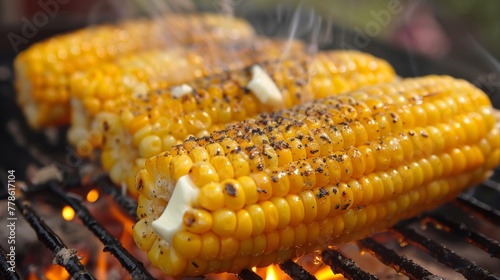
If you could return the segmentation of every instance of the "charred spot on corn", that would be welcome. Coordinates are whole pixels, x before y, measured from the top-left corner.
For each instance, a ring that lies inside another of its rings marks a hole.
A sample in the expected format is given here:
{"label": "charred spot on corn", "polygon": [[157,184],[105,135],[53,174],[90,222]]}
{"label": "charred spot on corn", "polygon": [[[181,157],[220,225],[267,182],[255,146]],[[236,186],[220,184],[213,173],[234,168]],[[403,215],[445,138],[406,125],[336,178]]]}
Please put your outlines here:
{"label": "charred spot on corn", "polygon": [[[141,248],[149,252],[152,262],[172,275],[181,276],[187,273],[202,274],[206,272],[197,260],[208,255],[207,260],[228,264],[225,269],[235,273],[243,267],[227,268],[227,266],[245,261],[245,268],[279,262],[316,249],[318,239],[330,242],[346,242],[388,227],[400,220],[417,214],[447,200],[477,182],[500,161],[500,132],[495,128],[489,110],[490,104],[484,94],[465,82],[445,77],[427,77],[362,89],[348,94],[316,101],[290,109],[268,114],[230,125],[224,130],[174,146],[168,151],[169,157],[154,157],[146,161],[146,168],[137,175],[145,180],[139,203],[148,215],[140,221],[150,221],[158,216],[148,206],[164,204],[150,194],[158,192],[170,198],[172,188],[183,175],[193,176],[193,181],[205,183],[195,186],[199,191],[198,199],[193,202],[193,210],[205,211],[193,221],[185,221],[177,231],[172,231],[174,243],[162,244],[166,240],[161,235],[143,239],[142,231],[151,231],[151,227],[135,227]],[[429,117],[423,116],[435,112],[429,104],[452,102],[458,98],[471,105],[458,110],[454,118]],[[201,163],[206,157],[208,163],[220,162],[213,170],[219,177],[189,173],[190,167]],[[412,98],[438,91],[443,92],[418,104],[411,102]],[[291,247],[287,238],[279,238],[290,228],[294,229],[295,243]],[[167,187],[154,185],[158,176],[171,180]],[[159,250],[164,250],[172,264],[165,264],[165,257],[157,257]],[[270,259],[264,263],[254,256],[264,253]],[[483,130],[461,125],[473,121]],[[199,271],[192,272],[191,261],[199,263]],[[439,136],[439,132],[455,136],[444,139]],[[488,154],[497,155],[493,160],[485,160]],[[397,124],[393,125],[393,116],[398,117]],[[323,141],[321,135],[328,137],[331,141]],[[171,197],[166,208],[175,201]],[[266,247],[267,242],[272,242],[273,247]],[[260,245],[249,249],[249,244]]]}
{"label": "charred spot on corn", "polygon": [[320,187],[317,194],[316,195],[316,196],[318,199],[323,198],[326,196],[330,195],[328,191],[327,191],[322,187]]}
{"label": "charred spot on corn", "polygon": [[237,196],[238,194],[238,193],[235,187],[232,183],[227,183],[223,186],[225,187],[225,191],[228,195],[233,196]]}

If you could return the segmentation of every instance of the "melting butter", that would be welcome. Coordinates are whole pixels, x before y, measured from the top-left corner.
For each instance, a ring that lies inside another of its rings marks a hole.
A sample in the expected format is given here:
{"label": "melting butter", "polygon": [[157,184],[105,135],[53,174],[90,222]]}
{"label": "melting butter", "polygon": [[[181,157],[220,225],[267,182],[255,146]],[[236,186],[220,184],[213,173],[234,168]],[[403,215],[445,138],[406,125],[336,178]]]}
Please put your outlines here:
{"label": "melting butter", "polygon": [[198,188],[188,175],[183,175],[177,182],[175,186],[171,197],[164,211],[159,218],[152,222],[153,230],[164,240],[170,244],[172,244],[173,235],[182,229],[183,225],[183,217],[184,213],[193,208],[193,203],[197,200],[199,192]]}
{"label": "melting butter", "polygon": [[247,86],[256,96],[263,104],[274,106],[280,106],[283,102],[283,97],[278,87],[267,73],[258,65],[254,65],[251,69],[252,73],[252,78]]}

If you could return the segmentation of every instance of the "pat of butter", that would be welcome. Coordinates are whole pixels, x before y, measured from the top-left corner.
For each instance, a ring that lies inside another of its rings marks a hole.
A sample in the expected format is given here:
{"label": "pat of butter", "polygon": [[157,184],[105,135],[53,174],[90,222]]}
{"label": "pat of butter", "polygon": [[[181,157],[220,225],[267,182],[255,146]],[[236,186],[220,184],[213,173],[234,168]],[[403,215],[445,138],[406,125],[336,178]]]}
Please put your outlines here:
{"label": "pat of butter", "polygon": [[282,95],[278,87],[267,73],[258,65],[254,65],[251,70],[252,72],[252,78],[247,86],[256,96],[263,104],[275,106],[282,105],[283,101]]}
{"label": "pat of butter", "polygon": [[182,229],[183,223],[183,217],[184,213],[192,208],[193,203],[197,200],[199,192],[198,189],[188,175],[183,175],[177,182],[166,208],[159,218],[152,222],[153,230],[169,244],[172,244],[172,239],[174,235]]}
{"label": "pat of butter", "polygon": [[181,84],[183,85],[173,87],[171,93],[173,97],[178,98],[182,96],[192,92],[193,88],[186,84]]}

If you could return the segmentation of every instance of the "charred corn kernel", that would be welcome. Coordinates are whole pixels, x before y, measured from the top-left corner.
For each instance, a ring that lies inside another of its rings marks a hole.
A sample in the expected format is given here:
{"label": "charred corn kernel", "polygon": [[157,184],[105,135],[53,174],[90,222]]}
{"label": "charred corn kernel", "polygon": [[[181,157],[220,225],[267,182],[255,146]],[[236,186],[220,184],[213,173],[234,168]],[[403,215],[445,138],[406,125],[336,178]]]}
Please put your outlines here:
{"label": "charred corn kernel", "polygon": [[[116,78],[120,69],[104,66],[101,72],[90,71],[89,74],[84,74],[87,70],[100,65],[137,52],[180,45],[213,43],[211,42],[245,41],[253,38],[253,30],[247,22],[236,18],[228,19],[223,16],[207,14],[179,15],[169,14],[149,20],[142,19],[125,21],[114,25],[106,25],[96,26],[57,36],[35,44],[18,55],[15,60],[16,83],[18,90],[17,99],[25,114],[30,125],[35,128],[40,128],[56,125],[67,124],[70,119],[69,88],[78,85],[81,92],[75,92],[76,95],[91,94],[100,98],[113,98],[122,91],[119,85],[120,79]],[[75,82],[70,78],[75,74]],[[102,79],[101,83],[94,82]]]}
{"label": "charred corn kernel", "polygon": [[[134,166],[137,157],[143,158],[138,150],[141,140],[150,135],[156,135],[162,139],[162,149],[167,150],[174,144],[179,144],[192,135],[197,136],[223,128],[229,123],[245,119],[260,113],[274,111],[280,108],[292,106],[319,98],[324,94],[333,95],[365,85],[365,81],[350,76],[354,72],[362,75],[369,75],[371,71],[385,73],[368,84],[390,81],[395,77],[393,69],[385,62],[364,53],[348,51],[334,51],[322,53],[316,57],[301,52],[300,44],[292,49],[291,56],[280,61],[273,60],[246,68],[187,82],[181,86],[165,87],[155,91],[147,90],[143,93],[139,94],[137,89],[133,94],[122,94],[114,98],[116,109],[113,114],[124,116],[121,126],[123,130],[118,138],[120,143],[109,141],[110,137],[105,137],[104,150],[131,150],[132,154],[122,157],[116,164],[122,164],[126,170],[143,168],[143,166]],[[279,148],[269,145],[260,145],[270,140],[265,134],[252,133],[249,137],[253,145],[259,145],[263,151],[247,152],[252,150],[251,145],[243,147],[245,156],[237,152],[226,156],[232,164],[234,173],[231,178],[236,178],[257,170],[262,171],[266,168],[273,168],[298,159],[305,159],[318,153],[326,154],[337,147],[343,148],[367,139],[368,131],[363,132],[361,122],[357,126],[343,122],[342,114],[352,117],[362,113],[355,111],[369,110],[366,105],[346,104],[340,109],[342,113],[335,114],[335,119],[344,124],[337,124],[338,130],[320,133],[304,138],[299,135]],[[333,83],[329,84],[328,91],[320,93],[309,85],[308,80],[331,80],[338,76],[344,76],[349,88],[339,87]],[[331,73],[325,68],[315,69],[311,61],[334,64],[339,67],[349,64],[356,66],[349,70]],[[248,86],[261,78],[253,69],[259,66],[269,82],[266,87],[260,86],[262,92],[256,91]],[[272,48],[256,47],[253,61],[257,62],[263,57],[279,57]],[[275,94],[283,101],[267,104],[258,97]],[[363,64],[358,64],[360,58],[378,62],[374,69],[369,69]],[[283,139],[289,139],[289,133],[296,130],[287,130],[283,127],[280,134]],[[301,128],[306,135],[314,125],[307,122]],[[124,179],[115,183],[130,181],[127,177],[135,176],[130,172],[124,172]],[[203,54],[201,60],[210,60],[217,55]],[[179,72],[189,71],[190,67],[176,67],[185,70]],[[264,89],[267,87],[278,88],[272,91]],[[221,144],[222,153],[228,148]],[[245,62],[236,64],[243,66],[249,65]],[[229,65],[225,69],[237,69]],[[336,143],[333,147],[328,142]],[[216,156],[209,152],[210,157]],[[259,48],[263,54],[258,54]],[[226,60],[222,58],[214,60]]]}
{"label": "charred corn kernel", "polygon": [[[123,125],[131,135],[135,135],[146,124],[152,123],[157,137],[171,135],[177,140],[183,140],[188,135],[196,135],[211,128],[213,119],[207,110],[199,110],[199,106],[206,106],[207,102],[198,102],[201,96],[195,89],[203,89],[201,85],[195,88],[186,83],[198,78],[244,67],[257,62],[274,58],[279,55],[284,46],[283,42],[270,40],[263,38],[258,38],[251,43],[247,42],[232,42],[199,46],[181,47],[135,53],[104,64],[77,75],[76,80],[71,82],[73,95],[71,101],[72,107],[72,129],[78,128],[88,131],[98,118],[104,114],[121,115],[125,118]],[[168,100],[164,100],[160,103],[168,109],[162,111],[160,106],[148,106],[147,112],[137,108],[145,104],[134,101],[138,99],[150,100],[153,105],[157,100],[148,97],[152,92],[172,86],[171,93]],[[292,52],[302,52],[302,45],[298,42],[292,42]],[[76,138],[72,136],[71,143],[75,145],[80,141],[84,141],[85,137]],[[166,118],[162,113],[171,111],[173,118]],[[207,69],[202,75],[195,74],[202,68]],[[80,110],[82,101],[86,110]],[[96,85],[89,88],[88,84]],[[194,55],[198,59],[191,59]],[[185,113],[179,115],[180,110]],[[231,115],[227,121],[231,121]],[[208,98],[207,94],[204,99]]]}
{"label": "charred corn kernel", "polygon": [[[360,89],[351,94],[335,96],[274,113],[260,115],[200,138],[191,138],[165,152],[147,160],[145,168],[137,174],[139,191],[138,210],[141,219],[133,229],[136,242],[148,255],[153,264],[166,270],[178,262],[182,270],[175,269],[175,276],[196,276],[210,272],[234,271],[238,269],[283,262],[287,258],[293,258],[325,246],[339,244],[355,240],[452,199],[460,192],[484,178],[490,170],[500,163],[500,133],[490,119],[489,104],[477,95],[485,95],[469,84],[447,77],[430,76]],[[378,125],[387,127],[378,131],[376,138],[369,138],[368,142],[357,143],[356,132],[350,133],[348,128],[355,122],[365,125],[358,117],[358,113],[364,118],[370,118]],[[178,201],[166,199],[193,189],[193,200],[184,202],[183,221],[174,225],[171,219],[166,219],[170,204],[179,205]],[[184,176],[192,176],[192,167],[209,163],[222,181],[208,180],[186,180]],[[461,100],[453,117],[445,118],[438,111],[436,101]],[[399,112],[407,110],[428,118],[391,127],[392,118],[401,118]],[[207,271],[196,270],[185,265],[198,259],[207,261]],[[272,159],[283,147],[290,150],[290,157],[283,163]],[[240,176],[235,178],[235,165],[241,165],[243,160],[249,161],[249,168]],[[157,177],[168,178],[169,182],[156,188],[159,193],[155,197],[149,190],[158,184]],[[164,257],[155,251],[168,249],[175,252],[172,259],[164,263]],[[195,150],[199,153],[204,148],[207,155],[194,162],[189,155]],[[444,139],[448,133],[454,132],[455,142]],[[219,244],[209,250],[208,241]],[[239,160],[229,160],[233,155],[240,155]],[[199,249],[188,250],[193,245],[199,244]],[[210,259],[202,255],[205,251],[211,254]],[[186,219],[193,213],[198,213],[195,218]],[[209,263],[219,261],[220,267]],[[326,137],[329,141],[316,140]]]}
{"label": "charred corn kernel", "polygon": [[225,199],[225,205],[228,209],[237,210],[241,209],[245,205],[246,199],[244,190],[239,181],[232,179],[228,179],[221,182]]}
{"label": "charred corn kernel", "polygon": [[204,233],[211,229],[213,222],[212,216],[211,216],[210,212],[206,211],[202,209],[194,209],[184,213],[183,222],[186,226],[187,230],[193,233],[199,234]]}

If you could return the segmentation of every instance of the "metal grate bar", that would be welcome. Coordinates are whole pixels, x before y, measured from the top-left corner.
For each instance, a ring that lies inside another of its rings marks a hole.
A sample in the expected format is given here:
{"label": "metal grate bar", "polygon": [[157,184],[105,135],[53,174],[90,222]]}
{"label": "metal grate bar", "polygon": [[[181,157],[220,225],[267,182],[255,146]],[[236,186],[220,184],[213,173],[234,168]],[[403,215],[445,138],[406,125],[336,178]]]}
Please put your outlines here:
{"label": "metal grate bar", "polygon": [[240,273],[236,275],[240,280],[262,280],[262,278],[257,274],[251,270],[245,269],[240,272]]}
{"label": "metal grate bar", "polygon": [[115,238],[99,223],[95,219],[90,213],[87,208],[83,206],[79,200],[69,197],[65,193],[56,182],[50,182],[50,191],[63,200],[71,207],[74,209],[77,215],[81,220],[94,234],[104,245],[104,251],[109,251],[121,264],[130,274],[133,279],[154,279],[148,271],[144,267],[142,263],[135,258],[123,247],[119,241]]}
{"label": "metal grate bar", "polygon": [[481,214],[481,215],[495,224],[498,224],[498,221],[500,221],[500,211],[481,201],[475,198],[470,195],[463,193],[462,194],[461,193],[457,199],[457,200],[460,204],[468,208]]}
{"label": "metal grate bar", "polygon": [[394,250],[387,248],[373,239],[371,238],[367,238],[359,241],[358,242],[359,247],[373,255],[379,260],[386,265],[392,268],[399,273],[401,273],[407,276],[411,279],[417,280],[422,279],[428,280],[435,279],[441,279],[441,277],[433,274],[427,270],[406,257],[398,255]]}
{"label": "metal grate bar", "polygon": [[284,272],[290,276],[295,280],[314,280],[318,279],[316,277],[312,275],[299,265],[295,263],[295,262],[291,260],[288,260],[278,265]]}
{"label": "metal grate bar", "polygon": [[109,176],[101,176],[96,180],[95,184],[101,188],[104,192],[110,195],[113,199],[120,207],[123,210],[132,218],[136,221],[138,220],[136,213],[137,213],[137,201],[130,197],[122,194],[120,189],[115,185],[110,180]]}
{"label": "metal grate bar", "polygon": [[483,186],[498,192],[500,192],[500,183],[497,181],[493,180],[493,177],[481,183],[481,186]]}
{"label": "metal grate bar", "polygon": [[358,267],[352,259],[346,257],[339,252],[335,250],[330,249],[326,249],[321,253],[322,260],[325,264],[329,265],[334,273],[340,273],[346,278],[352,280],[352,279],[359,280],[371,280],[378,279],[377,277],[365,271]]}
{"label": "metal grate bar", "polygon": [[500,280],[500,277],[495,275],[471,261],[459,256],[449,249],[442,245],[432,240],[421,235],[414,230],[407,227],[408,223],[400,223],[393,227],[401,236],[405,240],[420,248],[436,259],[440,262],[460,273],[468,279],[477,279]]}
{"label": "metal grate bar", "polygon": [[3,273],[4,279],[9,280],[20,280],[21,278],[20,274],[17,271],[17,269],[11,270],[10,271],[11,267],[8,263],[7,253],[6,252],[2,246],[0,246],[0,269],[1,267]]}
{"label": "metal grate bar", "polygon": [[35,231],[39,240],[45,244],[54,254],[54,259],[57,264],[65,268],[70,275],[75,279],[84,280],[95,279],[86,269],[80,261],[78,256],[76,254],[76,250],[68,249],[61,239],[51,230],[33,210],[27,202],[23,202],[21,198],[17,198],[15,202],[17,207],[28,222]]}
{"label": "metal grate bar", "polygon": [[499,242],[488,237],[481,233],[474,230],[470,229],[463,223],[458,223],[447,218],[439,215],[432,214],[428,214],[423,222],[430,222],[436,225],[442,226],[445,231],[454,233],[456,235],[464,238],[468,242],[474,245],[488,253],[493,257],[500,258],[500,244]]}

